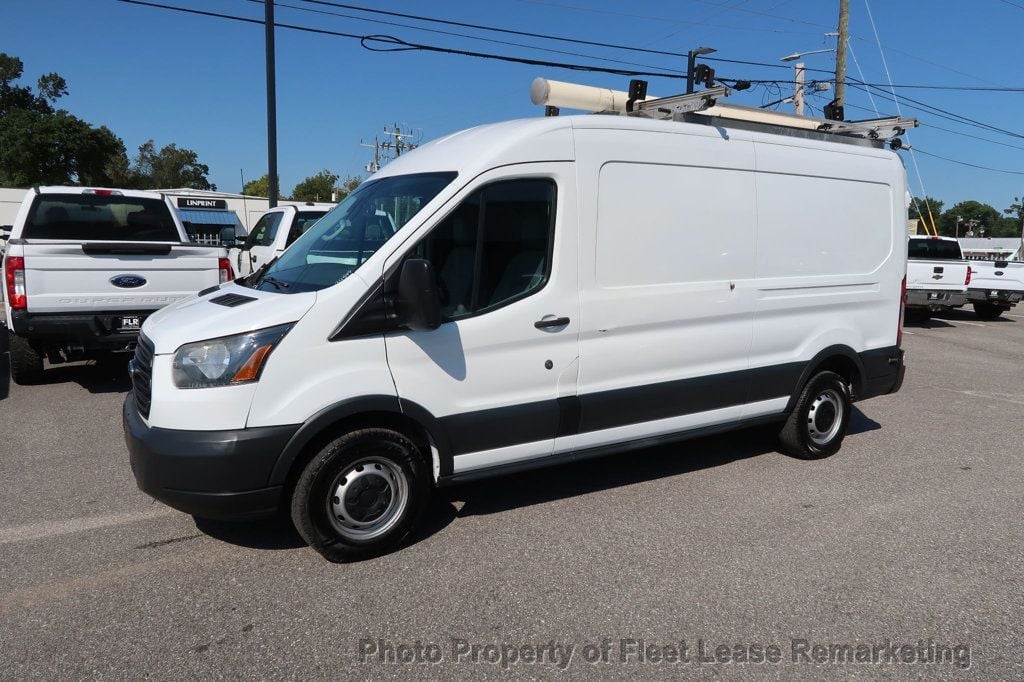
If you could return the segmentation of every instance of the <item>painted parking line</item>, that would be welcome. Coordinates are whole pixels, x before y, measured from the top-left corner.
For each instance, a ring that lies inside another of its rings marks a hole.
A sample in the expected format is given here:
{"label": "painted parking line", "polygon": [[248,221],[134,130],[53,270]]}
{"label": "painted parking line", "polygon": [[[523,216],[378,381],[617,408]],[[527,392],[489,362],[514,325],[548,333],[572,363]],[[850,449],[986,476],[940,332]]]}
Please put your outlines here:
{"label": "painted parking line", "polygon": [[62,535],[97,529],[130,524],[173,515],[179,513],[167,507],[160,507],[143,511],[83,517],[64,520],[27,524],[0,529],[0,545],[12,543],[37,540]]}
{"label": "painted parking line", "polygon": [[1003,312],[1004,317],[1005,316],[1024,319],[1024,315],[1020,315],[1008,313]]}
{"label": "painted parking line", "polygon": [[948,320],[956,325],[963,324],[973,326],[984,327],[988,325],[980,323],[966,321],[962,320]]}

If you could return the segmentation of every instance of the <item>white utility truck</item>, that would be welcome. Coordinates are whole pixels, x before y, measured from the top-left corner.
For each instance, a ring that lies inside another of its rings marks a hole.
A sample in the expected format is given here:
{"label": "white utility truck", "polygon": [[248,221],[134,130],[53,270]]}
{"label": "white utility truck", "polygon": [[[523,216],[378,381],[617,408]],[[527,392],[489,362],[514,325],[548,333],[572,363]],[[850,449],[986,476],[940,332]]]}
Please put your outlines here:
{"label": "white utility truck", "polygon": [[263,214],[250,232],[244,242],[231,249],[230,254],[231,261],[239,276],[248,275],[262,267],[280,255],[293,242],[327,213],[327,209],[289,205],[273,208]]}
{"label": "white utility truck", "polygon": [[141,325],[153,311],[207,288],[223,284],[234,277],[224,249],[191,244],[169,200],[157,193],[100,188],[42,187],[28,191],[17,215],[3,260],[6,318],[9,330],[11,374],[16,383],[32,383],[42,378],[44,357],[53,363],[96,357],[100,354],[133,351]]}
{"label": "white utility truck", "polygon": [[[146,320],[132,367],[134,386],[122,409],[134,476],[143,491],[175,508],[200,516],[233,518],[288,512],[302,537],[330,560],[348,560],[386,551],[410,536],[436,486],[764,423],[776,423],[784,450],[800,458],[823,458],[839,451],[856,401],[898,391],[903,378],[902,293],[906,270],[906,173],[899,157],[883,145],[916,121],[896,118],[863,122],[823,121],[728,105],[707,106],[726,88],[630,104],[622,115],[553,116],[481,126],[442,137],[394,160],[359,187],[264,270],[163,309]],[[381,231],[381,212],[393,218],[397,232]]]}
{"label": "white utility truck", "polygon": [[967,301],[971,303],[978,317],[987,320],[994,320],[1009,310],[1024,298],[1024,262],[1003,260],[973,260],[969,263],[972,269],[971,281],[966,294]]}
{"label": "white utility truck", "polygon": [[971,284],[972,270],[968,261],[963,257],[959,243],[955,238],[935,236],[915,236],[909,236],[908,252],[906,303],[908,310],[927,317],[930,313],[962,306],[967,298],[967,286]]}

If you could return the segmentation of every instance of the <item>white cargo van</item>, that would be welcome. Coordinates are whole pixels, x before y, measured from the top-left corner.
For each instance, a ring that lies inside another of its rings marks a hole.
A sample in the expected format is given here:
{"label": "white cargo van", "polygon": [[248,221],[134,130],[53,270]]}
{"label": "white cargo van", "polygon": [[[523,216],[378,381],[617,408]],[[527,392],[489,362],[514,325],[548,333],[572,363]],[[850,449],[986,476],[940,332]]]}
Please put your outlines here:
{"label": "white cargo van", "polygon": [[[713,125],[629,116],[563,116],[513,121],[466,130],[424,145],[378,172],[299,239],[267,270],[167,308],[146,320],[133,368],[134,386],[122,413],[135,477],[142,490],[171,506],[204,517],[244,517],[288,510],[303,538],[330,560],[358,558],[394,547],[411,533],[434,486],[761,423],[778,422],[784,450],[804,459],[828,456],[840,449],[855,401],[897,391],[902,383],[901,317],[906,265],[906,174],[898,157],[872,141],[809,133],[783,135],[707,119]],[[376,229],[383,211],[399,229],[389,236]]]}

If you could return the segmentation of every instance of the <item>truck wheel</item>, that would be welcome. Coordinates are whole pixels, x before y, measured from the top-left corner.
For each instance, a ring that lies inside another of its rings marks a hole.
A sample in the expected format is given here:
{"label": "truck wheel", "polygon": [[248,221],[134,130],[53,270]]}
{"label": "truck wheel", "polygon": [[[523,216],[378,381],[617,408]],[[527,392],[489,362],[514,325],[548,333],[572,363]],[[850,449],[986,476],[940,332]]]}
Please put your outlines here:
{"label": "truck wheel", "polygon": [[989,303],[976,303],[973,305],[977,318],[984,320],[994,320],[999,318],[1006,309],[997,305]]}
{"label": "truck wheel", "polygon": [[822,371],[812,377],[803,390],[779,435],[783,451],[792,456],[803,459],[819,459],[827,457],[838,451],[846,434],[852,408],[849,388],[841,376],[832,371]]}
{"label": "truck wheel", "polygon": [[309,462],[298,478],[291,500],[291,518],[298,532],[308,544],[331,562],[340,562],[364,559],[386,552],[406,540],[421,517],[430,493],[428,470],[416,446],[400,433],[388,429],[370,428],[348,433],[329,442]]}
{"label": "truck wheel", "polygon": [[31,346],[27,340],[9,332],[11,375],[14,382],[20,385],[29,385],[39,383],[43,377],[43,355]]}

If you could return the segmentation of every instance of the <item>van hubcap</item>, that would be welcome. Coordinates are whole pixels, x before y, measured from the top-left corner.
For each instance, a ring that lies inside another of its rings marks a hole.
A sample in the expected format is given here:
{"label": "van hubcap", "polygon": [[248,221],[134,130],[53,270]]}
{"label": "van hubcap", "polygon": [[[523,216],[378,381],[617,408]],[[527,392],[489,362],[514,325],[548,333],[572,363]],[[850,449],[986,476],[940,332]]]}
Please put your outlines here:
{"label": "van hubcap", "polygon": [[843,405],[842,398],[835,389],[826,389],[819,394],[811,404],[807,417],[807,426],[810,439],[817,445],[824,445],[830,442],[838,435],[843,419]]}
{"label": "van hubcap", "polygon": [[339,534],[348,539],[367,540],[380,536],[392,528],[401,516],[408,502],[409,484],[402,469],[389,460],[378,457],[368,457],[352,463],[340,473],[329,488],[328,511],[332,526]]}

